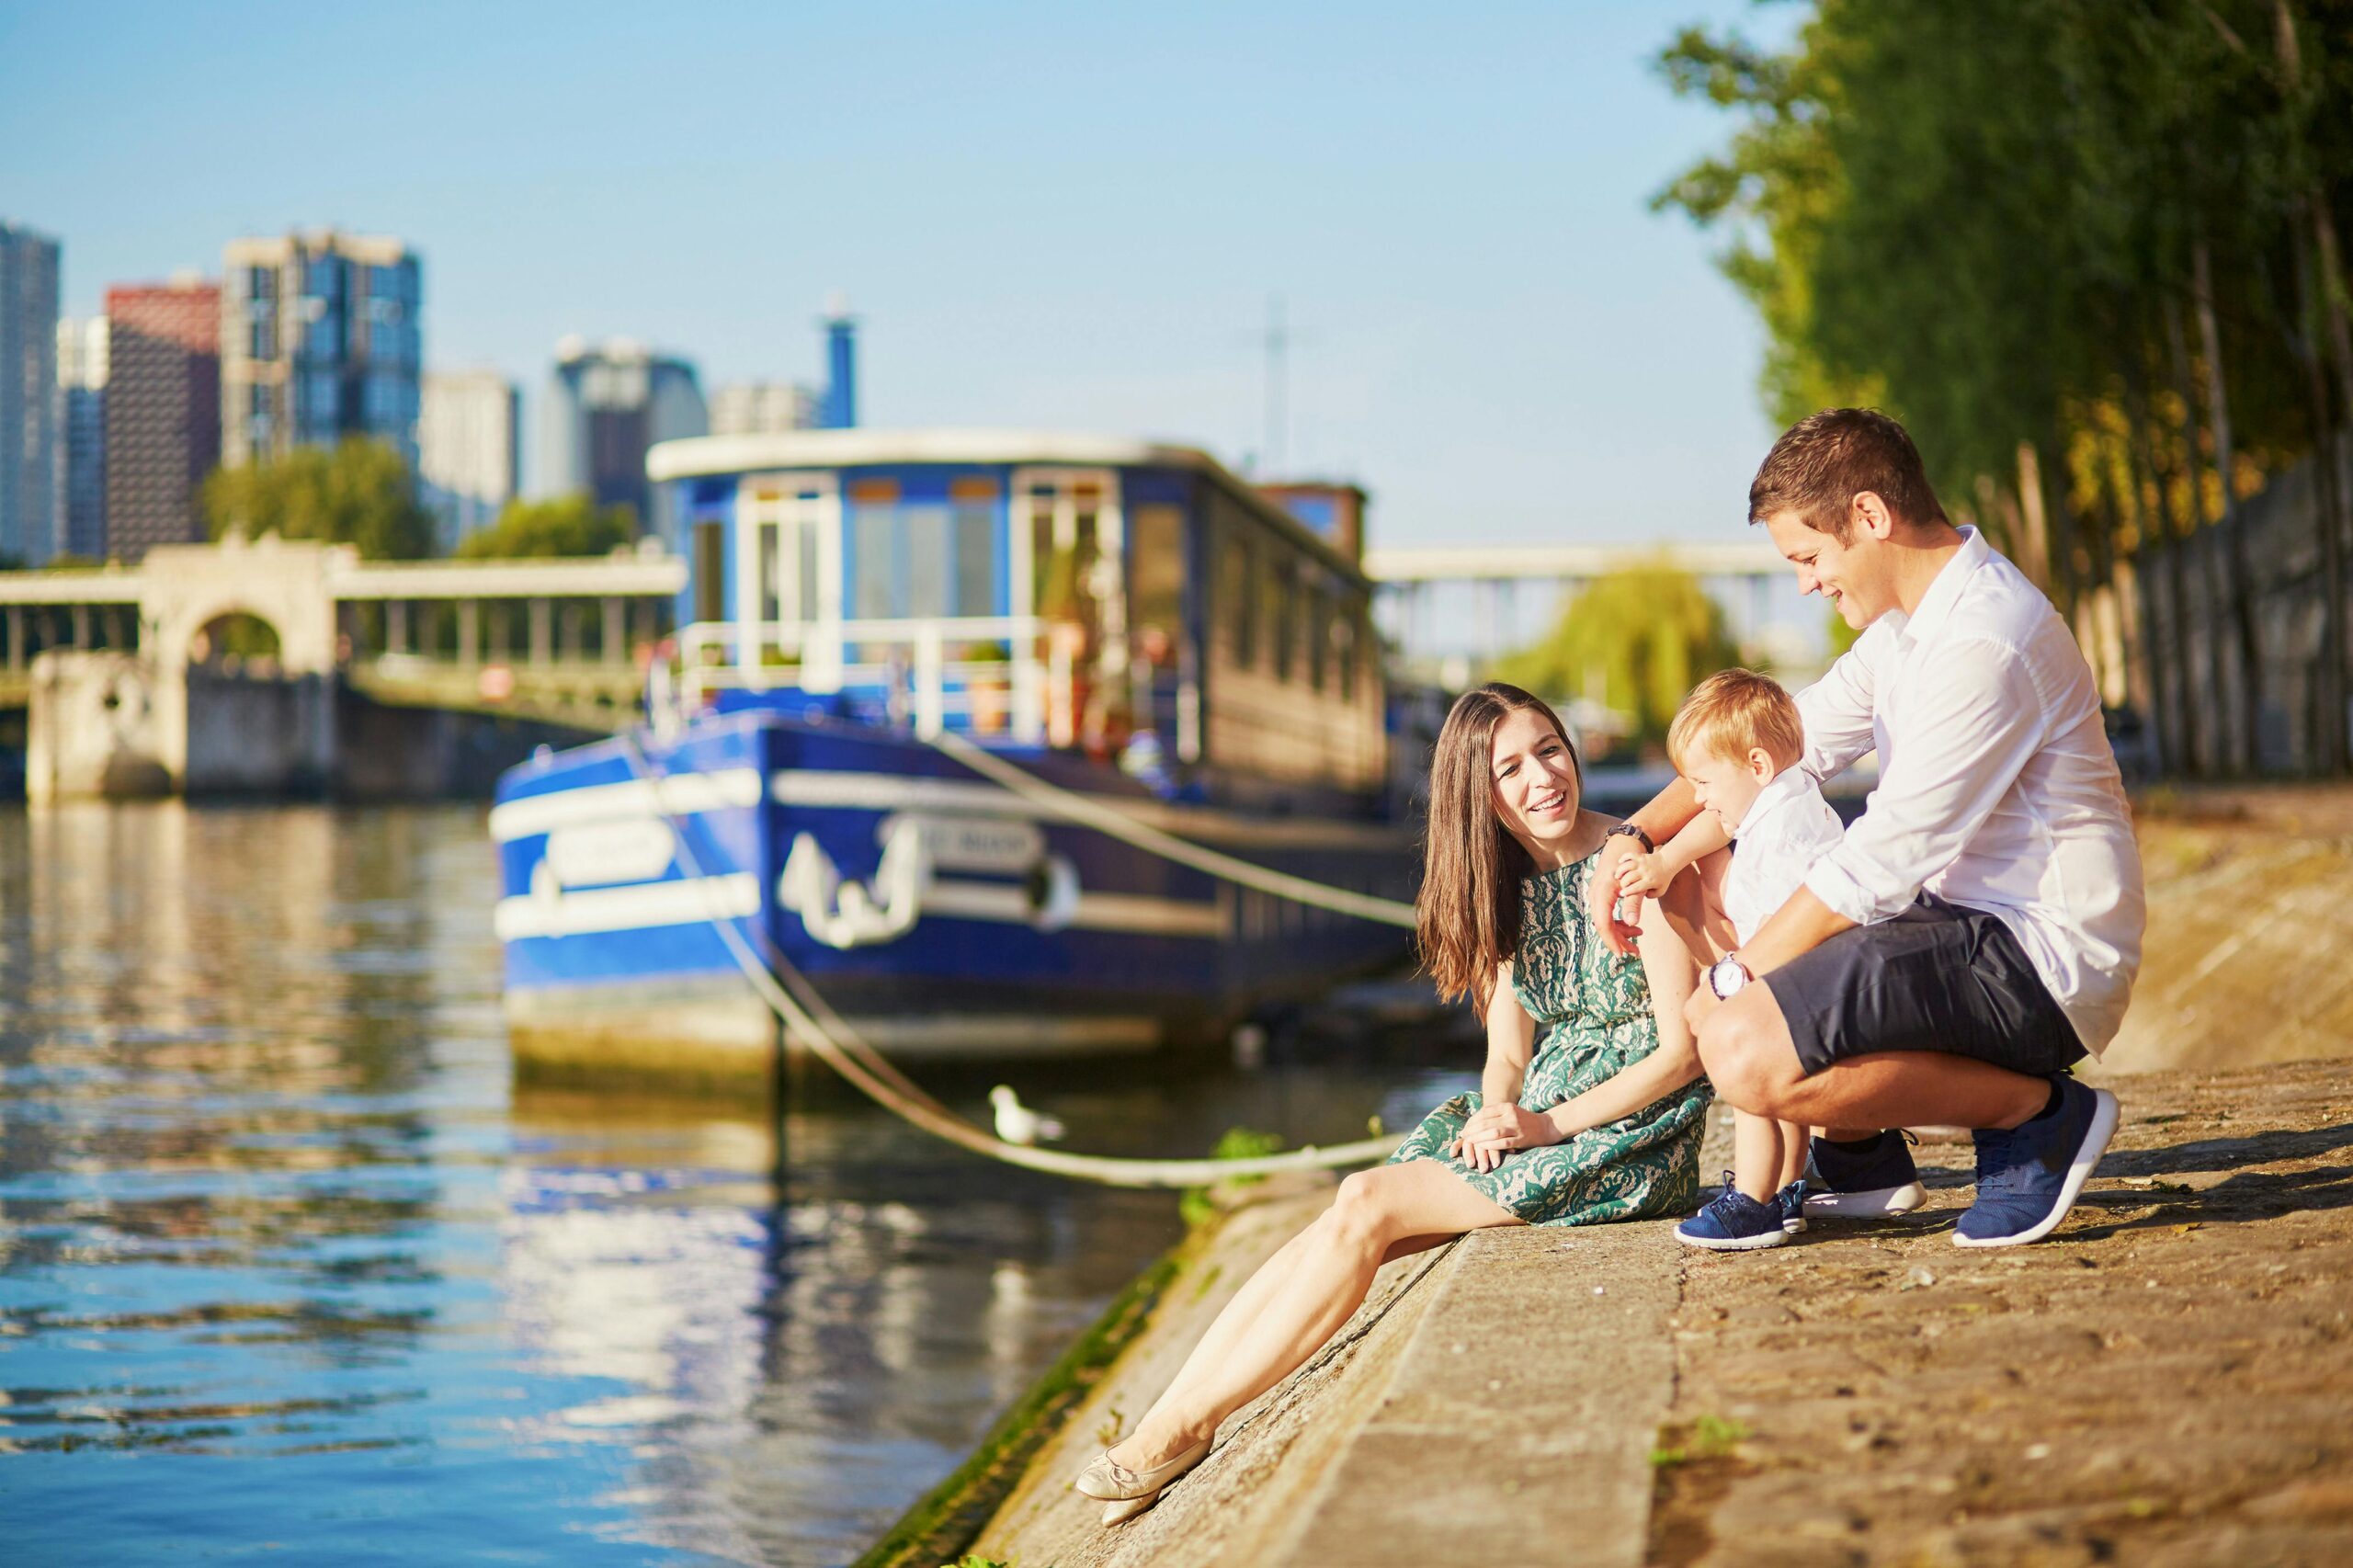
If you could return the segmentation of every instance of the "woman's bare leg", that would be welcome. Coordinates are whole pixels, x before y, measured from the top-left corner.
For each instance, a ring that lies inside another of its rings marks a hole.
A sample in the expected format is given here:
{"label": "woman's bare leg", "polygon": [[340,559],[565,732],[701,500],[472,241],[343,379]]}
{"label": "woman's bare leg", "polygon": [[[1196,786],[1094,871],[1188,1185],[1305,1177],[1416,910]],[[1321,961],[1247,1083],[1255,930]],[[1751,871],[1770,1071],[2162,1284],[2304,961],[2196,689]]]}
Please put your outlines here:
{"label": "woman's bare leg", "polygon": [[[1269,1256],[1220,1312],[1171,1381],[1138,1424],[1139,1428],[1165,1406],[1182,1400],[1205,1377],[1207,1370],[1225,1361],[1260,1314],[1288,1283],[1314,1221]],[[1380,1261],[1381,1266],[1457,1239],[1461,1232],[1406,1236],[1389,1244]]]}
{"label": "woman's bare leg", "polygon": [[[1242,1294],[1221,1314],[1212,1335],[1248,1318],[1222,1354],[1209,1358],[1198,1348],[1176,1381],[1138,1424],[1135,1433],[1110,1451],[1115,1461],[1133,1471],[1162,1462],[1213,1434],[1221,1422],[1299,1367],[1355,1313],[1382,1262],[1472,1230],[1521,1222],[1439,1161],[1418,1160],[1357,1173],[1345,1180],[1331,1208],[1284,1250],[1298,1249],[1279,1280],[1271,1282],[1253,1312],[1237,1312]],[[1256,1293],[1261,1280],[1256,1275],[1243,1293]],[[1274,1258],[1258,1274],[1268,1275]]]}

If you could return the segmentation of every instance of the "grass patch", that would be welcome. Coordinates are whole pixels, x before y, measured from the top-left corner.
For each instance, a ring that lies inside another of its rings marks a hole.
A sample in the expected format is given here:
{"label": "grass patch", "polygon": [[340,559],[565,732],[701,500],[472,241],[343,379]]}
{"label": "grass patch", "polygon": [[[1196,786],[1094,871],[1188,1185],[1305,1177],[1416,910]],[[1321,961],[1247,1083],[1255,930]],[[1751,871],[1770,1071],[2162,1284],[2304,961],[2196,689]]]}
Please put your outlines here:
{"label": "grass patch", "polygon": [[1699,1460],[1717,1460],[1730,1455],[1752,1433],[1745,1424],[1727,1418],[1703,1414],[1688,1428],[1662,1427],[1659,1443],[1651,1449],[1650,1462],[1654,1468],[1667,1468]]}
{"label": "grass patch", "polygon": [[[1236,1126],[1224,1131],[1208,1155],[1214,1160],[1241,1160],[1259,1158],[1281,1153],[1285,1142],[1279,1134]],[[1210,1188],[1187,1188],[1180,1197],[1180,1214],[1189,1226],[1199,1227],[1214,1219],[1220,1210]],[[1229,1177],[1231,1186],[1252,1186],[1266,1179],[1261,1176]]]}
{"label": "grass patch", "polygon": [[1745,1424],[1729,1418],[1703,1415],[1688,1426],[1663,1425],[1649,1459],[1654,1470],[1653,1505],[1648,1528],[1647,1562],[1654,1568],[1688,1568],[1711,1555],[1714,1546],[1712,1511],[1738,1478],[1754,1472],[1756,1467],[1738,1455],[1738,1446],[1752,1434]]}

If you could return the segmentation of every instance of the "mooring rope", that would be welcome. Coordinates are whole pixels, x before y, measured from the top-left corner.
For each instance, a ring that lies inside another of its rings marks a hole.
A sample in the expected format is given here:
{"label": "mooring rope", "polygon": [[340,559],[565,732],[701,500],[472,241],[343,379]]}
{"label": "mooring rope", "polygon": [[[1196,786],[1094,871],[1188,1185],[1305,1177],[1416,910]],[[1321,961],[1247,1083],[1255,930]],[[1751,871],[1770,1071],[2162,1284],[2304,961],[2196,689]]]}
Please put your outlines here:
{"label": "mooring rope", "polygon": [[1209,849],[1145,824],[1112,805],[1053,784],[949,731],[923,738],[938,750],[1009,791],[1072,821],[1170,860],[1275,896],[1373,922],[1411,929],[1416,925],[1414,907],[1409,903],[1337,888],[1279,871]]}
{"label": "mooring rope", "polygon": [[[860,1092],[911,1124],[979,1155],[1024,1168],[1111,1186],[1130,1187],[1198,1187],[1240,1177],[1371,1164],[1389,1156],[1402,1137],[1375,1137],[1325,1149],[1311,1145],[1288,1153],[1245,1159],[1138,1159],[1074,1153],[1008,1142],[960,1117],[900,1072],[828,1005],[803,974],[753,926],[766,956],[754,951],[734,916],[713,903],[716,882],[690,841],[686,822],[665,800],[672,777],[645,755],[632,732],[618,735],[631,767],[652,790],[656,810],[669,827],[687,870],[703,893],[707,917],[750,985],[791,1033]],[[806,997],[806,1006],[779,982],[780,974]]]}

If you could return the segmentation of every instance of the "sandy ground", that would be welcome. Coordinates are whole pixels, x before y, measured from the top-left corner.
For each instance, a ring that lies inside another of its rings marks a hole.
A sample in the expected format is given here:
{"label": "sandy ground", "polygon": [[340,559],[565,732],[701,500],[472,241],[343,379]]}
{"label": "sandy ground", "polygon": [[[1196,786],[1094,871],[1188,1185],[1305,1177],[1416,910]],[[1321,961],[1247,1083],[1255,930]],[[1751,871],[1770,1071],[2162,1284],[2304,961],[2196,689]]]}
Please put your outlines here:
{"label": "sandy ground", "polygon": [[1725,1452],[1659,1467],[1649,1560],[1655,1563],[2343,1563],[2353,1560],[2353,1085],[2341,1063],[2107,1079],[2124,1105],[2118,1140],[2074,1216],[2044,1244],[1983,1254],[1950,1245],[1951,1223],[1967,1200],[1968,1145],[1924,1146],[1930,1203],[1901,1221],[1817,1225],[1792,1245],[1762,1255],[1683,1258],[1672,1430],[1711,1425]]}

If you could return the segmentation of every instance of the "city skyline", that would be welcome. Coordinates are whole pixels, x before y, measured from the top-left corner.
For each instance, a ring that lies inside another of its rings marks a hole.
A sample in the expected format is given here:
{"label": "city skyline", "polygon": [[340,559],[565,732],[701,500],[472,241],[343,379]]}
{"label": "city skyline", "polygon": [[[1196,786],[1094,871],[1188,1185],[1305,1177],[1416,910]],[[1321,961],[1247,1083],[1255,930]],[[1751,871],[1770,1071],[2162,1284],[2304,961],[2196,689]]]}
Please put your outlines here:
{"label": "city skyline", "polygon": [[[688,28],[613,13],[501,12],[493,22],[432,6],[393,20],[256,7],[236,29],[206,28],[164,7],[143,10],[104,71],[150,112],[99,120],[66,112],[100,68],[76,52],[92,24],[63,12],[0,20],[0,134],[25,153],[9,215],[64,240],[66,313],[87,313],[105,285],[215,262],[232,237],[329,225],[402,236],[431,270],[425,367],[494,366],[536,393],[561,337],[629,335],[695,361],[706,383],[823,380],[814,329],[822,301],[841,288],[864,320],[865,424],[1059,426],[1187,441],[1242,467],[1265,442],[1265,365],[1258,343],[1270,295],[1284,296],[1293,323],[1287,467],[1365,483],[1376,538],[1625,539],[1714,533],[1736,522],[1746,479],[1770,434],[1756,403],[1758,332],[1688,226],[1647,212],[1647,198],[1720,131],[1706,109],[1672,100],[1648,60],[1680,25],[1736,20],[1770,38],[1798,19],[1716,0],[1691,6],[1506,7],[1445,22],[1400,11],[1219,12],[1174,25],[1043,7],[984,19],[943,8],[722,15]],[[269,75],[293,120],[342,117],[347,132],[229,149],[237,122],[200,113],[232,50],[240,70]],[[686,99],[623,89],[678,70],[703,81]],[[351,93],[325,60],[369,59],[368,90]],[[888,60],[882,79],[824,63]],[[417,39],[447,35],[467,48],[417,50]]]}

